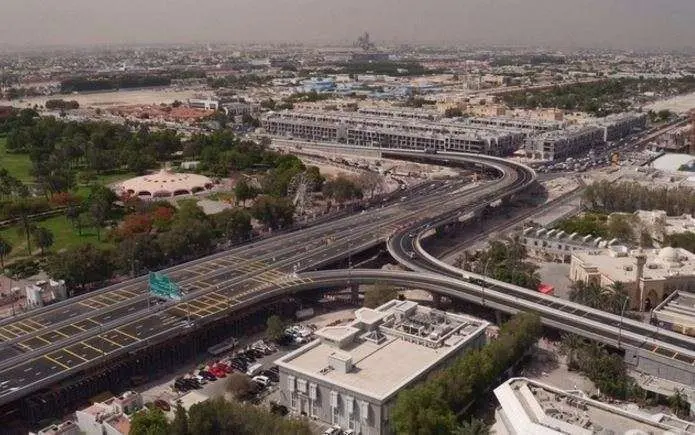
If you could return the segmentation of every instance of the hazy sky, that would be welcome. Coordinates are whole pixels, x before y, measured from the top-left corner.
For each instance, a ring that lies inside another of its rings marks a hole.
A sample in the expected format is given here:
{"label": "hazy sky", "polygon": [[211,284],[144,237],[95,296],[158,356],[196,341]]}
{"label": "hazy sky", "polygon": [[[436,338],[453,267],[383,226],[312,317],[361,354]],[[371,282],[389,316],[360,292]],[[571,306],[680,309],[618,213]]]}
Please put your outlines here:
{"label": "hazy sky", "polygon": [[309,42],[352,41],[363,31],[370,31],[376,41],[438,42],[443,41],[483,44],[568,46],[649,47],[683,48],[695,45],[695,0],[0,0],[0,44],[25,45],[109,43],[186,42],[305,41]]}

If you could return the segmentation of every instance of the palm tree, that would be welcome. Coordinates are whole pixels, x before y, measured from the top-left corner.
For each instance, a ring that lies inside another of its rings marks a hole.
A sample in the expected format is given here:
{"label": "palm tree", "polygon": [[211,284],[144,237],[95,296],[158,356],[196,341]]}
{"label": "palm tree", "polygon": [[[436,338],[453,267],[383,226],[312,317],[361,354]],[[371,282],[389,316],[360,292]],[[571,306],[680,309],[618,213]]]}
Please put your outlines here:
{"label": "palm tree", "polygon": [[54,237],[53,233],[49,230],[45,228],[41,227],[36,227],[32,233],[32,235],[36,244],[41,250],[41,255],[44,256],[45,254],[45,250],[54,244]]}
{"label": "palm tree", "polygon": [[0,237],[0,263],[1,269],[4,269],[4,260],[7,255],[9,255],[12,250],[13,246],[6,240],[4,238]]}

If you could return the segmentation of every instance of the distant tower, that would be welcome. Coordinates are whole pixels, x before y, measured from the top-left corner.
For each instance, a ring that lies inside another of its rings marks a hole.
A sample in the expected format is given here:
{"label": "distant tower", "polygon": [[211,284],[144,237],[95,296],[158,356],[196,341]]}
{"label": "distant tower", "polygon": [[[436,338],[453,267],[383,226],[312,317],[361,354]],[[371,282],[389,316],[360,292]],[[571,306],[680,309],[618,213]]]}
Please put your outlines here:
{"label": "distant tower", "polygon": [[644,295],[644,287],[642,284],[642,279],[647,257],[644,253],[641,248],[640,248],[635,256],[636,260],[636,283],[639,296],[639,306],[640,312],[644,311],[644,306],[645,302]]}

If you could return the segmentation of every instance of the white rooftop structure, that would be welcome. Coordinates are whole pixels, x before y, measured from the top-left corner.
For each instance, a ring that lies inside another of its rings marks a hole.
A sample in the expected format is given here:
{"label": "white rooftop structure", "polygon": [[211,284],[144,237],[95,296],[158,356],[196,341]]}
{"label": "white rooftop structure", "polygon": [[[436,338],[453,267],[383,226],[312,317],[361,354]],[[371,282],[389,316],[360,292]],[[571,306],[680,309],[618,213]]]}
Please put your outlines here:
{"label": "white rooftop structure", "polygon": [[676,332],[695,337],[695,294],[691,293],[675,291],[653,310],[652,317],[654,321],[658,322],[659,327],[668,329]]}
{"label": "white rooftop structure", "polygon": [[514,434],[543,435],[559,434],[582,435],[597,434],[601,435],[618,434],[640,435],[655,434],[684,434],[695,433],[695,423],[689,422],[663,414],[652,415],[630,411],[587,398],[582,392],[568,392],[527,378],[512,378],[495,389],[494,393],[501,406],[500,417],[508,432]]}
{"label": "white rooftop structure", "polygon": [[[279,366],[383,400],[388,398],[440,361],[464,347],[469,339],[481,336],[489,324],[485,321],[462,315],[448,313],[421,306],[414,302],[394,300],[376,309],[362,308],[356,312],[356,320],[349,325],[323,328],[315,333],[318,339],[276,361]],[[336,358],[343,360],[351,359],[353,370],[339,371],[330,361]]]}
{"label": "white rooftop structure", "polygon": [[280,373],[281,401],[294,412],[367,435],[390,433],[389,413],[397,392],[421,380],[433,370],[444,366],[465,350],[482,346],[486,341],[485,331],[489,324],[482,320],[464,315],[450,313],[422,306],[410,301],[393,300],[375,309],[363,308],[355,312],[356,319],[348,325],[323,328],[315,333],[318,339],[276,360]]}
{"label": "white rooftop structure", "polygon": [[210,190],[214,185],[213,181],[209,178],[201,175],[188,173],[176,173],[167,169],[163,169],[156,173],[129,179],[115,185],[115,191],[119,194],[124,194],[128,193],[139,197],[150,198],[163,198],[194,194]]}

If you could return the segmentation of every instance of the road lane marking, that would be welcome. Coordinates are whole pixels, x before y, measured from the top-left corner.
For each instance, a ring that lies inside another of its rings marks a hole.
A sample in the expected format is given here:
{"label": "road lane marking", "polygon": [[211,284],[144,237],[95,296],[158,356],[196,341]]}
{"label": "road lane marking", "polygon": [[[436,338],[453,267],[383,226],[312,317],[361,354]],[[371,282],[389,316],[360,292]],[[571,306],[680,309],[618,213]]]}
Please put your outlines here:
{"label": "road lane marking", "polygon": [[136,342],[141,340],[140,339],[123,331],[120,329],[115,329],[114,331],[119,333],[136,341]]}
{"label": "road lane marking", "polygon": [[83,361],[87,361],[90,360],[86,358],[75,353],[71,351],[66,348],[61,349],[61,350],[73,356],[83,360]]}
{"label": "road lane marking", "polygon": [[121,348],[124,347],[120,344],[115,342],[104,335],[100,335],[96,337],[98,337],[112,344],[117,348]]}
{"label": "road lane marking", "polygon": [[43,356],[50,361],[62,367],[64,368],[62,369],[69,370],[70,368],[70,367],[66,365],[47,355]]}
{"label": "road lane marking", "polygon": [[97,347],[92,346],[87,343],[83,341],[83,342],[78,343],[84,346],[92,349],[100,353],[101,354],[106,354],[106,352],[100,349],[95,348]]}

